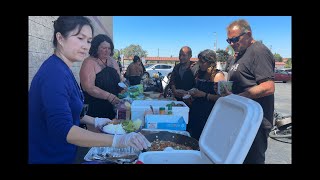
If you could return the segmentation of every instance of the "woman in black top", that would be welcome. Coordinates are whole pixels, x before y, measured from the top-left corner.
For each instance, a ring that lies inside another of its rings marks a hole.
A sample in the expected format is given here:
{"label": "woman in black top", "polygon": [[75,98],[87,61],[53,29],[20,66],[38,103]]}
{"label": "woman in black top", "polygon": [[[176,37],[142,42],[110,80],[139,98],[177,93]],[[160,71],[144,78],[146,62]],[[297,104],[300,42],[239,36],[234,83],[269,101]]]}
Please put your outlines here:
{"label": "woman in black top", "polygon": [[[122,90],[118,85],[120,78],[119,74],[116,69],[107,65],[108,61],[112,61],[111,56],[112,58],[114,47],[113,42],[108,36],[103,34],[99,34],[93,38],[89,52],[90,56],[84,60],[80,70],[80,82],[85,98],[85,104],[89,105],[87,114],[94,117],[105,117],[111,119],[115,118],[116,114],[114,110],[114,106],[121,101],[117,96]],[[88,125],[88,130],[95,130]]]}
{"label": "woman in black top", "polygon": [[209,116],[214,105],[216,101],[220,96],[216,94],[217,86],[217,82],[220,81],[225,80],[225,77],[222,71],[216,69],[216,60],[217,60],[215,52],[211,50],[207,49],[199,53],[198,58],[199,69],[195,76],[195,88],[191,89],[189,92],[193,99],[192,104],[189,115],[189,122],[187,126],[187,130],[193,138],[199,140],[201,134],[208,117]]}

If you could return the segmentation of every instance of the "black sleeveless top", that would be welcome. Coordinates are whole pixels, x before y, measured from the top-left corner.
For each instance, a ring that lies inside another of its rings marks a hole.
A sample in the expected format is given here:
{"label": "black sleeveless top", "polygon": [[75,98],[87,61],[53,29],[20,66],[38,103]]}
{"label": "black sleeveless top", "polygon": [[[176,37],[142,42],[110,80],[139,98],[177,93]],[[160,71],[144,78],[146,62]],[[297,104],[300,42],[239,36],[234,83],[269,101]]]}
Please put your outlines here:
{"label": "black sleeveless top", "polygon": [[[210,114],[215,103],[214,101],[209,101],[204,97],[198,97],[200,98],[195,98],[190,109],[189,118],[189,122],[187,126],[187,130],[193,138],[199,140],[200,136],[208,118]],[[215,86],[217,86],[217,83],[206,80],[196,78],[195,88],[209,94],[217,94],[215,90]],[[216,69],[215,75],[222,71]]]}
{"label": "black sleeveless top", "polygon": [[[89,104],[87,115],[94,117],[102,117],[111,119],[115,117],[116,113],[115,112],[112,104],[107,100],[96,98],[84,91],[85,100],[85,104]],[[118,85],[120,81],[120,77],[116,70],[113,68],[107,66],[98,73],[96,75],[95,86],[96,86],[104,90],[117,96],[121,89]]]}

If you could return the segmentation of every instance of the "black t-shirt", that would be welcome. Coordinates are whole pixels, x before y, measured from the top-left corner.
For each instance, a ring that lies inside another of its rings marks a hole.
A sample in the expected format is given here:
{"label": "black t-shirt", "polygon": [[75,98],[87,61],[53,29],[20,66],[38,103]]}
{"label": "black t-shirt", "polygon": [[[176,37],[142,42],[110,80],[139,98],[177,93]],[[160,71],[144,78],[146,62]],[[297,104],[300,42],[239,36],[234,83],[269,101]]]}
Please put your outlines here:
{"label": "black t-shirt", "polygon": [[[265,81],[274,79],[274,75],[275,61],[274,57],[270,50],[264,45],[259,42],[255,42],[255,43],[248,47],[243,54],[239,54],[234,63],[230,68],[228,74],[228,80],[233,82],[232,93],[237,94],[244,92],[247,89],[259,84]],[[262,106],[265,118],[272,124],[273,122],[274,100],[274,94],[253,100],[257,101],[261,106]]]}

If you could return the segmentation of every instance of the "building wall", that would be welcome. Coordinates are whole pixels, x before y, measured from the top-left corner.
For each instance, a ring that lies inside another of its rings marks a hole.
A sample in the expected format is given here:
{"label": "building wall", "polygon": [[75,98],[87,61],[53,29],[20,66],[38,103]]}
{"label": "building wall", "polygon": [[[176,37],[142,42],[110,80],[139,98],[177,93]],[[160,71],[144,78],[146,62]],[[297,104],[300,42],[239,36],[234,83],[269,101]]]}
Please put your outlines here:
{"label": "building wall", "polygon": [[[53,21],[59,17],[57,16],[28,16],[28,25],[29,29],[28,36],[28,50],[29,72],[29,76],[28,87],[30,88],[31,81],[41,65],[49,56],[53,54],[54,51],[52,42],[53,38]],[[98,34],[106,34],[113,39],[113,16],[87,16],[91,21],[94,27],[94,36]],[[71,69],[76,78],[79,84],[79,73],[82,62],[76,62]]]}

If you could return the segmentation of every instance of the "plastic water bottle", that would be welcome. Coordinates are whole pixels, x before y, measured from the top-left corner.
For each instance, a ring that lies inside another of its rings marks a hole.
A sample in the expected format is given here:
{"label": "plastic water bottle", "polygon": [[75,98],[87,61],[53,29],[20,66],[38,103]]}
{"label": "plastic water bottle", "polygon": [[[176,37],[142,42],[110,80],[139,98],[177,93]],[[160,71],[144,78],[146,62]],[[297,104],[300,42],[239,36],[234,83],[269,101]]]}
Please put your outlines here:
{"label": "plastic water bottle", "polygon": [[173,114],[172,109],[172,104],[168,104],[168,109],[167,113],[168,111],[168,115],[172,115]]}

